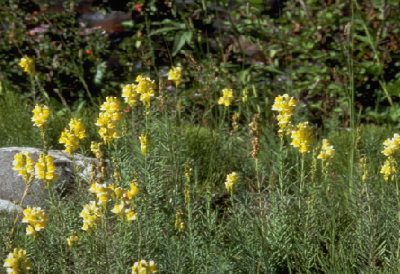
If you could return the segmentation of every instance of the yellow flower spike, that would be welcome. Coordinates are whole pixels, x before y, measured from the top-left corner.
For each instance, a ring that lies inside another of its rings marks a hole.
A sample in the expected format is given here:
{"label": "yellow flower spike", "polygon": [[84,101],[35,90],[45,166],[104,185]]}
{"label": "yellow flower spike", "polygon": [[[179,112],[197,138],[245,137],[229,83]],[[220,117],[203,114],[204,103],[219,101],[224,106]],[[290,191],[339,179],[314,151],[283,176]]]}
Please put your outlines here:
{"label": "yellow flower spike", "polygon": [[140,75],[136,78],[137,83],[138,81],[137,89],[140,94],[148,93],[153,94],[156,87],[155,81],[150,79],[148,76],[144,76]]}
{"label": "yellow flower spike", "polygon": [[182,71],[181,67],[172,67],[172,68],[168,73],[168,80],[171,80],[175,82],[176,86],[177,87],[178,87],[181,81],[182,74],[181,71]]}
{"label": "yellow flower spike", "polygon": [[19,175],[21,175],[25,181],[26,182],[28,182],[31,175],[34,174],[34,163],[33,159],[30,158],[30,152],[28,152],[24,151],[20,153],[15,155],[13,163],[14,167],[13,169],[19,171]]}
{"label": "yellow flower spike", "polygon": [[41,105],[43,106],[36,105],[32,112],[34,113],[32,120],[33,121],[35,126],[36,126],[40,129],[43,130],[43,129],[48,118],[51,113],[47,106],[45,105]]}
{"label": "yellow flower spike", "polygon": [[116,138],[120,137],[116,129],[118,121],[123,117],[121,110],[120,112],[121,107],[120,102],[117,98],[113,97],[107,97],[105,103],[101,106],[101,110],[105,112],[99,112],[99,117],[95,125],[99,127],[99,134],[103,139],[105,144],[108,140],[108,142],[112,142]]}
{"label": "yellow flower spike", "polygon": [[23,68],[25,69],[23,70],[29,74],[35,75],[35,65],[33,59],[30,58],[26,56],[20,59],[22,60],[19,63],[19,65]]}
{"label": "yellow flower spike", "polygon": [[151,148],[151,144],[150,135],[147,133],[142,132],[141,136],[139,137],[141,144],[141,150],[143,155],[147,155],[145,154],[150,152],[149,151]]}
{"label": "yellow flower spike", "polygon": [[13,253],[9,253],[9,254],[5,260],[4,267],[7,268],[7,273],[14,274],[23,273],[27,273],[30,268],[31,270],[31,263],[29,259],[28,259],[26,255],[26,251],[21,249],[15,248]]}
{"label": "yellow flower spike", "polygon": [[331,146],[329,141],[327,139],[323,139],[323,144],[320,153],[317,157],[319,159],[326,160],[328,157],[329,161],[333,161],[334,157],[334,150],[333,146]]}
{"label": "yellow flower spike", "polygon": [[385,140],[384,145],[385,147],[382,153],[387,156],[393,156],[393,157],[397,156],[397,155],[400,150],[400,137],[398,134],[394,134],[394,138]]}
{"label": "yellow flower spike", "polygon": [[88,231],[89,235],[92,229],[97,227],[97,222],[102,218],[102,214],[100,209],[97,205],[95,201],[91,201],[89,204],[85,205],[83,210],[80,214],[80,217],[82,217],[84,223],[82,229],[82,230]]}
{"label": "yellow flower spike", "polygon": [[25,216],[22,221],[24,223],[28,223],[29,225],[26,230],[28,235],[32,235],[35,240],[36,232],[41,230],[44,229],[45,225],[48,221],[48,217],[43,210],[39,207],[35,207],[31,208],[29,205],[23,212],[24,216]]}
{"label": "yellow flower spike", "polygon": [[59,175],[55,174],[56,169],[53,164],[53,158],[50,156],[42,153],[39,158],[39,162],[35,164],[35,173],[37,177],[43,181],[46,185],[45,187],[47,188],[50,186],[52,186],[53,182],[59,179]]}
{"label": "yellow flower spike", "polygon": [[294,109],[296,106],[296,101],[291,96],[290,98],[288,94],[284,94],[283,96],[279,96],[275,98],[275,101],[273,107],[272,105],[272,110],[277,111],[278,111],[278,117],[277,115],[278,124],[281,129],[280,131],[280,135],[281,137],[285,134],[285,130],[284,130],[287,126],[291,126],[290,121],[291,117],[294,113]]}
{"label": "yellow flower spike", "polygon": [[134,84],[129,84],[125,86],[124,85],[122,92],[122,97],[124,97],[127,104],[128,103],[131,107],[136,106],[137,106],[139,99],[139,94],[137,86]]}
{"label": "yellow flower spike", "polygon": [[146,260],[142,260],[139,262],[135,262],[134,266],[132,268],[132,274],[148,274],[155,273],[159,270],[158,269],[155,264],[154,261],[150,261],[150,263],[147,263]]}
{"label": "yellow flower spike", "polygon": [[71,250],[79,241],[79,236],[75,236],[74,235],[70,236],[67,240],[67,243]]}
{"label": "yellow flower spike", "polygon": [[232,89],[223,89],[222,91],[223,95],[224,96],[219,98],[218,104],[222,104],[226,107],[231,105],[231,101],[232,102],[234,98],[233,99]]}
{"label": "yellow flower spike", "polygon": [[233,190],[236,186],[239,178],[236,173],[237,172],[234,172],[228,175],[225,184],[226,187],[228,192]]}
{"label": "yellow flower spike", "polygon": [[291,138],[293,139],[291,145],[295,147],[299,148],[300,153],[304,156],[305,153],[308,152],[311,145],[315,140],[314,136],[313,135],[313,130],[311,126],[309,126],[308,122],[303,122],[305,123],[299,123],[297,126],[297,130],[292,132]]}
{"label": "yellow flower spike", "polygon": [[246,103],[248,99],[248,91],[246,87],[243,91],[243,95],[242,100],[243,103]]}
{"label": "yellow flower spike", "polygon": [[389,157],[385,162],[381,169],[380,173],[382,173],[386,182],[393,181],[394,179],[394,175],[396,174],[397,170],[397,165],[395,160],[393,157]]}

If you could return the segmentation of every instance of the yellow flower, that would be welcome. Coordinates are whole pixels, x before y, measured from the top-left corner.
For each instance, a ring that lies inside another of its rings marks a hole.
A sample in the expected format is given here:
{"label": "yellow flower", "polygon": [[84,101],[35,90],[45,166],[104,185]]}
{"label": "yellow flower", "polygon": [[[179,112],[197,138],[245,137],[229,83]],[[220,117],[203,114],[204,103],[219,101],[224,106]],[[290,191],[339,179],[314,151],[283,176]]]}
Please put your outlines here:
{"label": "yellow flower", "polygon": [[154,80],[151,80],[148,76],[144,76],[140,75],[138,77],[137,75],[136,81],[138,82],[137,89],[140,94],[142,94],[147,93],[154,94],[154,90],[156,87]]}
{"label": "yellow flower", "polygon": [[393,157],[389,157],[385,162],[381,169],[380,174],[381,172],[384,176],[385,181],[388,182],[389,180],[393,181],[394,179],[394,175],[396,174],[397,170],[397,165],[395,160]]}
{"label": "yellow flower", "polygon": [[278,114],[277,118],[279,127],[281,128],[280,135],[284,134],[283,128],[284,130],[290,123],[291,116],[294,114],[294,109],[296,106],[296,101],[291,96],[290,99],[288,94],[284,94],[283,96],[279,96],[275,98],[275,101],[273,107],[272,105],[272,110],[278,111],[279,114]]}
{"label": "yellow flower", "polygon": [[141,262],[135,262],[134,266],[132,268],[132,274],[146,274],[155,273],[159,270],[158,269],[155,264],[154,261],[150,261],[150,263],[148,263],[144,260],[139,261]]}
{"label": "yellow flower", "polygon": [[96,158],[98,158],[98,154],[100,153],[99,145],[101,145],[100,141],[99,143],[92,141],[91,144],[91,150],[96,156]]}
{"label": "yellow flower", "polygon": [[328,157],[329,161],[333,161],[334,157],[334,152],[333,146],[331,146],[329,141],[327,139],[323,139],[323,144],[320,153],[317,157],[319,159],[326,160]]}
{"label": "yellow flower", "polygon": [[233,100],[233,98],[232,89],[223,89],[222,91],[223,95],[224,96],[219,98],[218,104],[223,104],[225,106],[230,106],[230,105]]}
{"label": "yellow flower", "polygon": [[400,149],[400,145],[399,147],[400,141],[400,137],[398,134],[394,134],[394,138],[385,140],[384,145],[385,147],[382,153],[387,156],[393,156],[393,157],[397,155]]}
{"label": "yellow flower", "polygon": [[79,147],[79,139],[82,139],[88,136],[86,135],[85,130],[85,126],[82,124],[81,119],[73,118],[72,118],[70,123],[69,124],[69,128],[67,127],[61,134],[61,138],[60,136],[59,142],[64,144],[66,148],[65,150],[68,154],[72,155]]}
{"label": "yellow flower", "polygon": [[131,106],[137,106],[139,99],[139,94],[137,86],[134,84],[129,84],[125,86],[124,85],[122,93],[122,97],[124,97],[126,102]]}
{"label": "yellow flower", "polygon": [[100,219],[102,216],[100,208],[98,208],[95,201],[91,201],[89,204],[85,205],[83,211],[80,213],[80,217],[82,217],[84,223],[82,229],[86,231],[90,234],[91,230],[93,227],[97,227],[97,223]]}
{"label": "yellow flower", "polygon": [[181,67],[172,67],[172,68],[168,73],[168,80],[171,80],[175,82],[177,88],[181,81],[182,72],[181,74],[181,70],[182,71]]}
{"label": "yellow flower", "polygon": [[4,267],[8,268],[7,269],[7,273],[11,274],[26,273],[27,273],[30,268],[31,270],[31,264],[30,260],[26,257],[26,251],[21,249],[15,248],[13,253],[9,253],[8,257],[5,260]]}
{"label": "yellow flower", "polygon": [[51,185],[52,185],[55,180],[59,179],[59,175],[55,174],[56,169],[53,164],[53,158],[50,156],[42,153],[39,158],[39,162],[35,164],[35,170],[36,176],[40,179],[46,184],[46,188],[47,188]]}
{"label": "yellow flower", "polygon": [[40,207],[36,207],[32,208],[29,206],[22,212],[25,216],[22,221],[24,223],[29,223],[30,226],[27,227],[27,235],[32,235],[35,239],[36,231],[43,230],[48,220],[48,216],[45,213]]}
{"label": "yellow flower", "polygon": [[148,153],[151,148],[151,144],[150,135],[147,133],[142,133],[140,137],[139,138],[141,142],[141,150],[143,155],[147,155],[145,154]]}
{"label": "yellow flower", "polygon": [[33,115],[32,120],[39,129],[43,130],[43,129],[48,118],[51,113],[47,106],[45,105],[41,105],[43,106],[36,105],[36,106],[32,112],[34,113],[34,117]]}
{"label": "yellow flower", "polygon": [[110,195],[111,195],[113,191],[112,187],[106,186],[106,184],[102,184],[94,183],[96,184],[92,184],[90,190],[89,188],[89,192],[96,194],[98,201],[98,205],[101,205],[105,210]]}
{"label": "yellow flower", "polygon": [[227,176],[227,182],[226,180],[225,185],[226,187],[228,192],[233,190],[236,186],[238,181],[238,177],[236,173],[237,172],[234,172],[228,175]]}
{"label": "yellow flower", "polygon": [[34,241],[36,236],[36,231],[33,227],[29,225],[26,229],[26,233],[27,235],[31,235],[33,238]]}
{"label": "yellow flower", "polygon": [[137,183],[133,182],[130,182],[130,189],[127,193],[127,195],[129,198],[129,199],[133,200],[133,199],[139,192],[139,190],[137,186]]}
{"label": "yellow flower", "polygon": [[247,95],[248,97],[248,91],[246,87],[243,91],[243,93],[242,102],[245,103],[246,103],[248,99]]}
{"label": "yellow flower", "polygon": [[118,121],[123,117],[122,113],[120,110],[121,107],[118,99],[114,97],[107,97],[105,103],[100,107],[104,112],[99,112],[99,118],[95,124],[97,126],[100,128],[99,131],[100,136],[102,137],[105,144],[107,141],[112,142],[115,138],[119,138],[120,136],[116,129]]}
{"label": "yellow flower", "polygon": [[144,103],[142,104],[148,107],[150,106],[150,100],[152,96],[153,98],[154,94],[155,93],[144,93],[140,96],[140,100]]}
{"label": "yellow flower", "polygon": [[297,130],[292,132],[291,138],[293,139],[291,145],[295,147],[299,148],[300,153],[304,156],[305,153],[308,152],[311,145],[314,141],[315,139],[313,136],[313,128],[308,125],[308,121],[303,123],[299,123],[297,126]]}
{"label": "yellow flower", "polygon": [[75,236],[74,235],[70,236],[67,240],[68,246],[71,248],[77,244],[79,240],[79,236]]}
{"label": "yellow flower", "polygon": [[35,65],[33,59],[30,58],[26,56],[20,59],[22,60],[19,63],[19,65],[23,68],[25,69],[23,70],[29,74],[34,74],[35,72]]}
{"label": "yellow flower", "polygon": [[28,152],[24,151],[20,153],[15,155],[13,163],[14,167],[13,169],[19,171],[19,175],[21,175],[25,181],[26,182],[28,182],[31,175],[34,174],[34,163],[33,159],[30,158],[30,152]]}

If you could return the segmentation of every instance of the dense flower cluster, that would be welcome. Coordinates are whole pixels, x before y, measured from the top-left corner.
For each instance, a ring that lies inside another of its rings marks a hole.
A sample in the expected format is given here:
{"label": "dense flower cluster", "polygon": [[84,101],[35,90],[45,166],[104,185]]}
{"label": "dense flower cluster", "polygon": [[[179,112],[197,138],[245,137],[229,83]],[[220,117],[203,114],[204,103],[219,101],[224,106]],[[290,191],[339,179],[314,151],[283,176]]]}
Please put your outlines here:
{"label": "dense flower cluster", "polygon": [[131,181],[130,186],[130,190],[126,190],[119,187],[114,190],[116,197],[120,202],[120,204],[114,206],[114,209],[110,211],[112,212],[119,215],[120,216],[122,220],[126,220],[130,222],[136,219],[137,214],[132,210],[132,206],[134,198],[139,192],[139,190],[136,183]]}
{"label": "dense flower cluster", "polygon": [[33,59],[30,58],[25,56],[26,57],[21,58],[21,62],[20,60],[19,64],[24,70],[26,72],[29,74],[34,74],[35,72],[35,65]]}
{"label": "dense flower cluster", "polygon": [[150,105],[150,98],[154,96],[154,90],[156,86],[155,82],[148,77],[147,76],[145,77],[140,75],[135,79],[138,83],[137,88],[138,92],[141,96],[140,95],[140,99],[144,105],[149,107]]}
{"label": "dense flower cluster", "polygon": [[278,123],[280,128],[279,132],[280,136],[284,136],[284,131],[287,126],[290,125],[290,121],[291,117],[294,113],[294,109],[296,106],[296,101],[291,96],[290,99],[288,94],[284,94],[283,96],[279,96],[275,98],[275,101],[272,107],[272,110],[278,111],[279,115],[277,117]]}
{"label": "dense flower cluster", "polygon": [[225,184],[226,187],[228,192],[233,190],[236,186],[238,181],[238,177],[236,173],[237,172],[233,172],[233,173],[227,175],[227,178]]}
{"label": "dense flower cluster", "polygon": [[80,214],[80,217],[84,218],[83,219],[83,225],[82,230],[83,230],[87,231],[90,235],[92,229],[97,227],[97,224],[102,217],[102,214],[100,209],[97,205],[95,201],[91,201],[89,204],[85,205],[83,210]]}
{"label": "dense flower cluster", "polygon": [[102,184],[94,183],[96,184],[92,184],[90,190],[89,188],[89,192],[96,194],[98,202],[97,204],[101,206],[102,206],[105,210],[109,199],[109,197],[113,191],[112,187],[105,185],[107,184]]}
{"label": "dense flower cluster", "polygon": [[96,125],[100,128],[99,131],[100,136],[102,137],[105,144],[107,141],[112,142],[116,138],[121,137],[117,131],[117,125],[118,121],[122,118],[122,112],[120,111],[121,107],[120,102],[116,97],[106,97],[106,101],[101,107],[102,112],[100,112]]}
{"label": "dense flower cluster", "polygon": [[24,152],[19,153],[14,156],[14,160],[13,162],[14,168],[12,169],[19,171],[19,175],[21,175],[25,181],[26,182],[28,182],[31,176],[34,175],[34,163],[33,159],[30,158],[30,152],[22,151]]}
{"label": "dense flower cluster", "polygon": [[384,150],[381,152],[385,155],[389,157],[391,156],[395,158],[400,150],[400,137],[398,134],[394,134],[394,136],[392,139],[388,139],[384,141]]}
{"label": "dense flower cluster", "polygon": [[334,159],[334,154],[335,150],[334,150],[333,146],[331,146],[329,141],[327,139],[323,139],[323,142],[322,147],[320,153],[317,157],[319,159],[331,161],[335,160]]}
{"label": "dense flower cluster", "polygon": [[79,140],[84,138],[88,136],[86,135],[85,131],[85,127],[82,123],[81,119],[73,118],[72,118],[69,124],[69,128],[67,127],[61,134],[61,138],[60,136],[59,142],[64,144],[66,148],[65,150],[68,154],[73,155],[74,151],[76,151],[79,147]]}
{"label": "dense flower cluster", "polygon": [[33,115],[32,120],[35,124],[33,124],[39,128],[39,129],[43,130],[45,126],[45,122],[46,122],[48,118],[51,113],[49,109],[46,105],[41,105],[43,106],[36,105],[36,106],[32,112],[34,113],[34,117]]}
{"label": "dense flower cluster", "polygon": [[395,180],[394,179],[394,177],[397,172],[397,163],[395,159],[397,156],[400,150],[400,137],[398,134],[394,134],[394,138],[385,140],[384,145],[384,150],[381,152],[388,157],[385,162],[381,169],[380,173],[382,173],[386,182]]}
{"label": "dense flower cluster", "polygon": [[181,67],[172,67],[172,68],[168,73],[168,80],[171,80],[175,82],[177,88],[180,83],[182,74],[181,71],[182,71]]}
{"label": "dense flower cluster", "polygon": [[132,274],[148,274],[155,273],[159,270],[158,269],[155,264],[154,261],[150,261],[148,264],[145,260],[141,260],[140,262],[135,262],[134,266],[132,268]]}
{"label": "dense flower cluster", "polygon": [[47,188],[53,184],[53,182],[59,179],[59,175],[55,174],[56,169],[54,166],[53,161],[53,157],[42,153],[39,158],[39,162],[35,164],[35,170],[36,176],[40,179],[46,184],[46,188]]}
{"label": "dense flower cluster", "polygon": [[230,106],[234,98],[233,99],[232,89],[223,89],[222,91],[223,95],[224,96],[219,98],[218,104],[223,104],[225,106]]}
{"label": "dense flower cluster", "polygon": [[9,253],[8,257],[5,260],[4,267],[7,268],[7,273],[11,274],[26,273],[27,273],[30,268],[31,270],[31,263],[29,259],[28,259],[26,255],[26,251],[21,249],[15,248],[13,253]]}
{"label": "dense flower cluster", "polygon": [[299,123],[296,128],[296,131],[293,131],[291,137],[293,140],[291,144],[293,146],[299,148],[300,153],[304,156],[305,153],[308,152],[311,145],[315,140],[314,136],[313,135],[313,130],[311,126],[309,126],[308,122],[303,122],[305,123]]}
{"label": "dense flower cluster", "polygon": [[131,107],[133,106],[137,106],[137,105],[139,101],[139,93],[136,85],[134,84],[129,84],[125,86],[124,85],[122,93],[122,97],[124,97],[127,104],[128,103]]}
{"label": "dense flower cluster", "polygon": [[35,240],[36,232],[41,230],[44,229],[45,225],[48,221],[48,217],[43,210],[39,207],[35,207],[31,208],[29,205],[23,212],[25,216],[22,221],[24,223],[28,223],[29,225],[27,228],[27,234],[32,236]]}
{"label": "dense flower cluster", "polygon": [[145,155],[150,152],[149,151],[151,148],[151,143],[150,134],[148,133],[142,133],[140,137],[139,137],[141,144],[141,150],[143,155]]}

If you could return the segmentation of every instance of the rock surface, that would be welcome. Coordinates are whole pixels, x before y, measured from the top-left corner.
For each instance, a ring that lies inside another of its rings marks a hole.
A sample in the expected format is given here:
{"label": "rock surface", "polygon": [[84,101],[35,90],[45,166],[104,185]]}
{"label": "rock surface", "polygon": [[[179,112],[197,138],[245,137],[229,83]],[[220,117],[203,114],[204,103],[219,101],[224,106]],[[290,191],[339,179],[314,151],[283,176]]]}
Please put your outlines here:
{"label": "rock surface", "polygon": [[[18,171],[13,169],[14,155],[23,151],[27,151],[31,153],[31,158],[37,163],[40,153],[43,153],[43,150],[35,148],[13,147],[7,148],[0,148],[0,211],[13,212],[16,207],[14,203],[15,201],[19,204],[24,193],[26,184],[22,177],[18,175]],[[72,194],[68,191],[64,190],[73,189],[75,181],[73,163],[68,154],[64,151],[49,150],[48,154],[53,157],[53,162],[58,174],[60,178],[54,182],[54,189],[66,196]],[[48,191],[45,187],[44,183],[40,180],[35,178],[31,187],[21,207],[25,209],[28,205],[33,206],[38,206],[45,208],[47,199],[49,199]],[[79,154],[75,154],[75,164],[80,167],[77,176],[87,182],[90,180],[90,163],[96,159],[94,158],[85,157]]]}

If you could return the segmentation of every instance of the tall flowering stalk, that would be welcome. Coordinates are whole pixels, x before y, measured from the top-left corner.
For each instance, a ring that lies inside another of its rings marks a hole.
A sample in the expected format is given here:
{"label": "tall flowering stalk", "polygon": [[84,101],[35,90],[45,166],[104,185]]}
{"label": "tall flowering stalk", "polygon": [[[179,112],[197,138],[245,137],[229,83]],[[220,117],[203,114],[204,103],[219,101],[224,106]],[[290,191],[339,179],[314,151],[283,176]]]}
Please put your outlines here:
{"label": "tall flowering stalk", "polygon": [[[302,193],[302,190],[304,186],[304,158],[305,154],[310,150],[311,144],[315,141],[315,137],[313,135],[313,127],[309,126],[308,122],[303,122],[305,123],[300,123],[296,126],[296,130],[292,132],[291,138],[293,139],[291,145],[299,149],[300,153],[302,154],[301,165],[301,170],[300,189],[300,193]],[[299,201],[299,205],[300,207],[300,203]]]}
{"label": "tall flowering stalk", "polygon": [[321,166],[322,170],[325,175],[325,179],[327,177],[329,164],[334,160],[334,153],[335,151],[333,147],[327,139],[323,139],[323,141],[320,153],[319,154],[316,158],[321,159]]}

